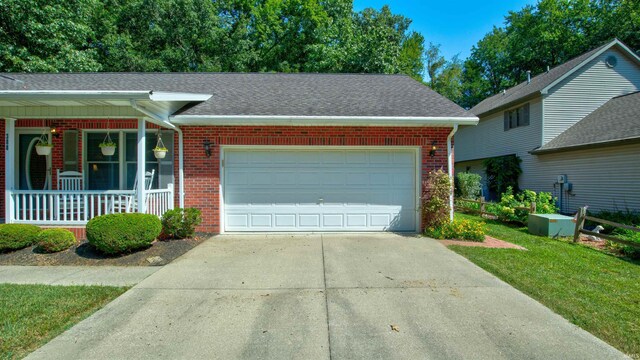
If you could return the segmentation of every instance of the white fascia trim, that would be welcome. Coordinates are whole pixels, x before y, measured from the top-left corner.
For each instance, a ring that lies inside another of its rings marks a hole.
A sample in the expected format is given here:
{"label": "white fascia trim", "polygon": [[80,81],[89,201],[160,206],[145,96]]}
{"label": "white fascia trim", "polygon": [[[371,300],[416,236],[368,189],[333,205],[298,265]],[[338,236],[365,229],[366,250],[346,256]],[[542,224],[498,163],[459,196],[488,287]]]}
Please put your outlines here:
{"label": "white fascia trim", "polygon": [[172,123],[182,125],[236,126],[266,125],[319,126],[327,125],[344,126],[442,126],[463,125],[477,125],[479,119],[476,117],[387,117],[373,116],[369,117],[365,116],[282,116],[260,115],[251,116],[239,115],[223,116],[225,115],[177,115],[168,117]]}
{"label": "white fascia trim", "polygon": [[193,102],[205,101],[213,96],[209,94],[198,94],[167,92],[141,91],[82,90],[5,90],[0,92],[0,99],[27,100],[85,100],[89,99],[106,100],[140,100],[163,101],[195,101]]}
{"label": "white fascia trim", "polygon": [[550,84],[540,91],[541,94],[544,95],[548,94],[549,90],[571,75],[606,51],[610,49],[615,45],[619,46],[632,58],[640,65],[640,57],[636,54],[624,44],[615,38],[613,41],[612,41],[597,52],[576,66],[559,78]]}

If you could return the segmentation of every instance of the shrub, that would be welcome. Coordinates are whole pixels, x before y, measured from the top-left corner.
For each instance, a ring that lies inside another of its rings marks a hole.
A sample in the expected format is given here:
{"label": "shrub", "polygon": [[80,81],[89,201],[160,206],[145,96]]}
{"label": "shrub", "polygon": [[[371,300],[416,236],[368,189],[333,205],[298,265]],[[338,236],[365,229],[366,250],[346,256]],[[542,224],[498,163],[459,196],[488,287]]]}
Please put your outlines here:
{"label": "shrub", "polygon": [[425,228],[437,228],[449,222],[450,210],[449,198],[451,189],[451,180],[447,173],[441,170],[431,171],[428,175],[422,186],[421,207],[422,223]]}
{"label": "shrub", "polygon": [[36,241],[36,235],[43,230],[37,226],[26,224],[2,224],[0,227],[0,251],[15,250],[21,249],[33,245]]}
{"label": "shrub", "polygon": [[481,188],[481,176],[477,174],[471,173],[460,173],[456,175],[456,179],[457,191],[460,197],[464,199],[475,199],[480,196]]}
{"label": "shrub", "polygon": [[42,231],[36,236],[36,240],[38,244],[38,246],[42,251],[50,253],[57,252],[68,249],[69,248],[76,243],[76,238],[72,232],[66,229],[56,228],[52,228],[50,229],[46,229]]}
{"label": "shrub", "polygon": [[440,239],[454,239],[474,241],[480,242],[484,241],[484,236],[486,232],[485,222],[462,219],[464,220],[459,220],[457,219],[450,223],[447,223],[439,227],[427,228],[425,232],[429,236]]}
{"label": "shrub", "polygon": [[556,213],[558,209],[555,204],[556,199],[549,193],[543,192],[537,193],[530,190],[525,190],[515,195],[513,194],[513,190],[510,186],[506,192],[502,194],[500,202],[495,207],[496,214],[501,221],[512,222],[517,222],[525,224],[528,222],[528,217],[529,211],[516,209],[516,207],[530,207],[532,202],[536,202],[536,212],[542,214]]}
{"label": "shrub", "polygon": [[[611,249],[631,258],[638,259],[640,258],[640,248],[638,248],[610,241],[607,241],[607,246]],[[617,228],[611,232],[612,234],[624,240],[636,243],[640,246],[640,233],[631,230],[625,229]]]}
{"label": "shrub", "polygon": [[161,220],[156,216],[151,214],[131,213],[119,213],[99,216],[91,219],[87,224],[86,229],[87,240],[95,247],[99,250],[107,254],[120,254],[130,252],[134,250],[150,246],[155,239],[159,236],[162,229]]}
{"label": "shrub", "polygon": [[508,156],[503,156],[486,159],[483,163],[487,179],[487,183],[489,190],[492,194],[502,194],[508,191],[509,186],[517,192],[519,191],[518,184],[518,179],[522,171],[520,167],[521,159],[513,154]]}
{"label": "shrub", "polygon": [[196,226],[198,226],[202,221],[201,211],[195,208],[177,208],[167,211],[162,217],[162,237],[178,239],[183,239],[194,235]]}

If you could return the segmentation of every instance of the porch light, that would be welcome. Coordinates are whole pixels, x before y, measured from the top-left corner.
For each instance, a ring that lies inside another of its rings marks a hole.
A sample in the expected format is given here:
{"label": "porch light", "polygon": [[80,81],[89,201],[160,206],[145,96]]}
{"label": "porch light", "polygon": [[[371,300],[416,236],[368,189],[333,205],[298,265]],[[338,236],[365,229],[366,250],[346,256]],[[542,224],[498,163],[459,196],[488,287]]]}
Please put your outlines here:
{"label": "porch light", "polygon": [[55,138],[59,138],[60,134],[54,123],[51,128],[50,131],[50,132]]}
{"label": "porch light", "polygon": [[207,139],[206,138],[203,142],[203,146],[204,148],[205,154],[208,158],[211,157],[211,142]]}
{"label": "porch light", "polygon": [[430,157],[435,157],[437,148],[437,142],[433,140],[431,148],[429,153]]}

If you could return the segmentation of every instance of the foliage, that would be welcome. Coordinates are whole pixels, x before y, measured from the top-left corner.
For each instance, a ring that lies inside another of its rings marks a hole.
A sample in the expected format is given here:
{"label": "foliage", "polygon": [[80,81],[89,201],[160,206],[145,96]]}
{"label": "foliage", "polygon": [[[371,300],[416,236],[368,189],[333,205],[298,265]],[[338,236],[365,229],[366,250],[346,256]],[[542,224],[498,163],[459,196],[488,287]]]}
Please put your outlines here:
{"label": "foliage", "polygon": [[49,253],[57,252],[68,249],[77,242],[76,238],[72,232],[66,229],[56,228],[42,230],[36,237],[36,242],[40,250]]}
{"label": "foliage", "polygon": [[425,232],[427,235],[438,239],[448,239],[465,240],[481,242],[484,241],[484,236],[486,231],[484,222],[465,219],[454,219],[452,223],[447,223],[439,227],[426,228]]}
{"label": "foliage", "polygon": [[100,148],[107,147],[115,147],[118,145],[115,142],[111,141],[105,141],[107,142],[103,142],[98,145]]}
{"label": "foliage", "polygon": [[[635,212],[628,209],[624,211],[616,211],[604,210],[591,214],[594,217],[622,224],[633,226],[640,227],[640,212]],[[591,226],[602,225],[604,228],[603,233],[614,235],[622,239],[634,242],[640,243],[640,233],[625,229],[613,227],[609,225],[596,223],[587,221],[586,225]],[[614,252],[636,259],[640,258],[640,249],[610,241],[607,241],[607,247]]]}
{"label": "foliage", "polygon": [[192,237],[195,233],[195,229],[202,221],[201,211],[195,208],[176,208],[166,212],[162,217],[162,238],[184,239],[185,238]]}
{"label": "foliage", "polygon": [[91,219],[86,226],[86,236],[88,241],[99,250],[107,254],[120,254],[147,247],[160,235],[162,229],[162,225],[159,218],[153,214],[130,213],[119,213],[99,216]]}
{"label": "foliage", "polygon": [[485,159],[483,163],[487,179],[487,183],[490,193],[495,194],[502,194],[506,192],[509,187],[511,187],[512,191],[519,192],[518,179],[522,172],[520,167],[521,159],[515,155],[509,155],[507,156],[503,156]]}
{"label": "foliage", "polygon": [[530,207],[532,203],[536,203],[536,213],[545,214],[552,214],[558,211],[556,204],[557,199],[552,196],[551,193],[543,192],[536,193],[530,190],[526,190],[514,195],[512,187],[508,187],[506,192],[501,195],[500,201],[496,207],[497,212],[496,214],[501,221],[512,222],[517,222],[525,224],[528,222],[528,217],[529,211],[516,209],[516,207]]}
{"label": "foliage", "polygon": [[61,286],[0,284],[0,318],[3,324],[0,328],[0,358],[5,359],[22,359],[29,353],[40,347],[75,324],[81,321],[113,299],[125,292],[127,288],[115,287],[87,286]]}
{"label": "foliage", "polygon": [[450,210],[449,198],[451,190],[451,180],[448,174],[441,169],[436,171],[431,171],[422,185],[421,207],[422,223],[425,228],[437,228],[449,222]]}
{"label": "foliage", "polygon": [[157,146],[153,148],[153,151],[163,151],[165,152],[169,150],[165,147],[159,147]]}
{"label": "foliage", "polygon": [[[569,241],[557,240],[529,234],[526,228],[507,225],[494,221],[486,220],[488,235],[525,247],[528,251],[491,249],[471,247],[451,246],[450,248],[567,319],[625,353],[634,354],[640,353],[640,332],[636,331],[640,314],[640,281],[640,262],[616,257]],[[481,220],[478,216],[456,214],[456,218]]]}
{"label": "foliage", "polygon": [[426,69],[429,80],[427,84],[435,91],[449,99],[455,102],[460,102],[462,98],[463,92],[462,77],[463,65],[456,55],[451,60],[447,61],[440,53],[440,46],[430,43],[425,53]]}
{"label": "foliage", "polygon": [[33,245],[36,241],[36,236],[43,230],[37,226],[26,224],[0,224],[0,252],[4,251],[21,249]]}
{"label": "foliage", "polygon": [[534,76],[547,71],[547,66],[554,67],[571,59],[614,38],[618,38],[636,51],[640,49],[640,39],[637,35],[640,27],[640,3],[636,0],[601,1],[577,0],[542,0],[533,5],[527,5],[518,11],[511,11],[505,18],[505,25],[501,28],[496,27],[474,46],[464,66],[463,82],[465,89],[461,105],[471,107],[487,97],[526,80],[526,71],[530,70]]}
{"label": "foliage", "polygon": [[456,185],[457,195],[462,198],[467,199],[475,199],[480,196],[481,190],[481,177],[479,174],[463,172],[456,175]]}

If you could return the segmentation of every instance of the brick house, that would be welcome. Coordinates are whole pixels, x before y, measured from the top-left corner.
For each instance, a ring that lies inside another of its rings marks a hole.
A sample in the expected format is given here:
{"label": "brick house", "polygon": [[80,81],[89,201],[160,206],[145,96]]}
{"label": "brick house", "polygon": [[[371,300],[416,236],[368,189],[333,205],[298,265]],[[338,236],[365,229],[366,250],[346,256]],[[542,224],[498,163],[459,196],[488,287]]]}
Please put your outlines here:
{"label": "brick house", "polygon": [[[415,231],[420,229],[417,207],[422,178],[432,169],[452,170],[452,137],[459,125],[475,125],[479,119],[415,80],[401,75],[181,73],[74,73],[68,74],[0,74],[0,117],[4,123],[0,146],[5,161],[0,164],[0,181],[6,190],[0,196],[0,218],[9,223],[28,223],[75,228],[80,236],[88,219],[105,213],[133,211],[159,214],[175,206],[200,208],[204,219],[200,232],[250,231]],[[160,142],[169,150],[165,158],[155,158],[153,150]],[[111,156],[100,147],[107,137],[117,145]],[[43,141],[53,144],[48,155],[38,155],[48,151],[37,145]],[[145,181],[138,181],[138,174],[145,174]]]}

